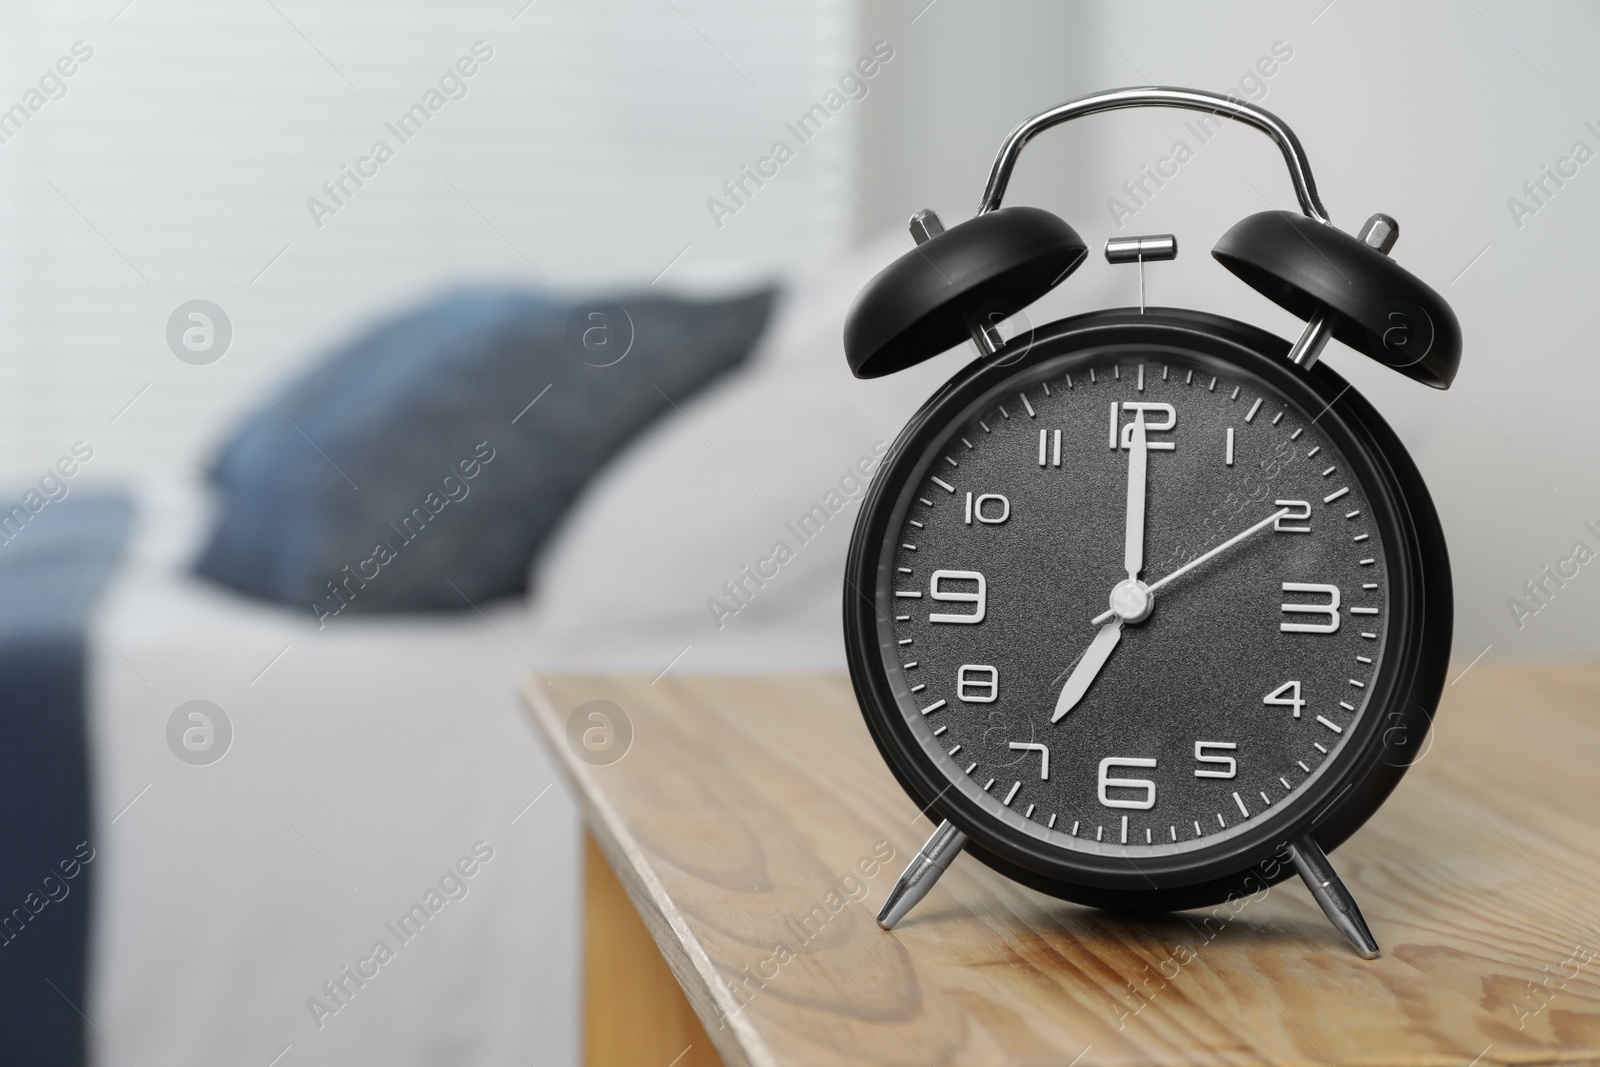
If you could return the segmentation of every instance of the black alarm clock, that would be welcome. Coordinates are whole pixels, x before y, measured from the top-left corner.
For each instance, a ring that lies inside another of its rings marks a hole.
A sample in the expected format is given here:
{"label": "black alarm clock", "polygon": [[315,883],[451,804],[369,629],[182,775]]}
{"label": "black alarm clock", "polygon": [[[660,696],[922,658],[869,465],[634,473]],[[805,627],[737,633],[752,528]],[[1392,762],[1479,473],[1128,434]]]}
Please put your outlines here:
{"label": "black alarm clock", "polygon": [[[1355,237],[1330,224],[1297,137],[1271,112],[1209,92],[1147,86],[1094,94],[1034,115],[1004,141],[976,216],[946,230],[931,211],[912,218],[917,246],[881,272],[859,295],[845,323],[845,355],[858,378],[891,374],[972,339],[979,356],[940,389],[896,438],[862,505],[848,555],[843,616],[850,673],[868,728],[891,771],[917,805],[940,824],[891,892],[878,920],[887,930],[915,905],[962,850],[1014,880],[1060,898],[1100,908],[1167,911],[1215,905],[1299,873],[1324,911],[1367,959],[1378,944],[1326,857],[1375,813],[1423,744],[1445,677],[1452,632],[1452,590],[1445,541],[1426,486],[1398,438],[1371,405],[1317,357],[1331,337],[1430,387],[1448,388],[1460,360],[1457,317],[1437,293],[1387,257],[1399,230],[1391,217],[1374,215]],[[1141,305],[1080,314],[1003,337],[996,326],[1063,281],[1085,260],[1086,244],[1066,221],[1036,207],[999,206],[1019,151],[1041,130],[1092,113],[1147,105],[1186,108],[1234,119],[1268,134],[1282,150],[1303,214],[1271,210],[1249,216],[1222,235],[1212,256],[1247,284],[1309,323],[1297,343],[1207,311],[1143,306],[1145,263],[1177,255],[1173,234],[1110,240],[1106,258],[1139,265]]]}

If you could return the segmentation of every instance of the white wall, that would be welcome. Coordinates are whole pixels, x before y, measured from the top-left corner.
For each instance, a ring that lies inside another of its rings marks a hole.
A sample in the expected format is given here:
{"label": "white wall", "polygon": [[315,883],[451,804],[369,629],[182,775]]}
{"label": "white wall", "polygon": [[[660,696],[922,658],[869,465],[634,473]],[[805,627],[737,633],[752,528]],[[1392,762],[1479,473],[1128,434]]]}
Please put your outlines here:
{"label": "white wall", "polygon": [[[1515,223],[1506,201],[1580,139],[1600,153],[1600,83],[1589,49],[1600,34],[1600,8],[1578,2],[1527,7],[1495,0],[1395,4],[1371,0],[1305,2],[994,4],[869,1],[863,34],[902,39],[900,67],[867,109],[863,185],[897,226],[915,207],[934,206],[955,220],[970,215],[1004,133],[1033,111],[1093,89],[1158,82],[1227,91],[1279,40],[1294,50],[1257,97],[1301,135],[1334,223],[1353,230],[1373,211],[1387,211],[1402,223],[1395,258],[1447,296],[1461,318],[1466,341],[1458,387],[1443,394],[1412,383],[1335,344],[1326,357],[1385,413],[1411,448],[1432,488],[1451,546],[1457,598],[1456,654],[1463,666],[1488,647],[1487,659],[1593,655],[1600,647],[1600,565],[1587,566],[1520,627],[1506,603],[1581,539],[1600,552],[1600,539],[1582,524],[1600,525],[1600,473],[1594,461],[1593,399],[1600,385],[1590,314],[1600,263],[1600,160],[1586,166],[1535,215]],[[1231,223],[1256,210],[1296,206],[1271,142],[1241,127],[1226,130],[1118,230],[1105,203],[1140,166],[1167,153],[1189,115],[1151,111],[1102,116],[1048,134],[1026,153],[1007,202],[1031,202],[1059,211],[1097,248],[1111,233],[1177,232],[1181,257],[1149,269],[1150,300],[1223,312],[1293,336],[1299,323],[1238,282],[1209,257],[1209,248]],[[1037,318],[1136,300],[1136,276],[1096,257],[1034,311]]]}
{"label": "white wall", "polygon": [[[670,265],[663,287],[738,268],[764,270],[823,258],[847,244],[854,107],[847,107],[733,218],[716,227],[705,203],[743,164],[755,162],[853,59],[846,0],[767,0],[757,7],[732,0],[495,0],[488,2],[205,3],[199,0],[13,0],[0,8],[0,110],[21,99],[77,40],[93,54],[0,148],[0,475],[33,478],[80,437],[96,448],[91,477],[145,477],[192,464],[236,415],[296,365],[362,321],[447,282],[482,278],[531,285],[648,284]],[[167,350],[165,323],[178,304],[197,297],[217,302],[233,321],[234,342],[220,363],[190,367]],[[405,145],[384,129],[479,40],[494,52],[455,98]],[[319,227],[306,202],[384,137],[396,154]]]}

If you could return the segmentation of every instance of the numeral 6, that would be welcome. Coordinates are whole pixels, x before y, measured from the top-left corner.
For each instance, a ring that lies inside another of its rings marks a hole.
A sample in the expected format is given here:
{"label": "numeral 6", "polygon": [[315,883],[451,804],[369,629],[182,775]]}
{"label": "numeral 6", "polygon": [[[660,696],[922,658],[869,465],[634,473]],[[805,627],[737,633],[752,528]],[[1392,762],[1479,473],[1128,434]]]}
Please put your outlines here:
{"label": "numeral 6", "polygon": [[[1100,762],[1098,777],[1098,795],[1101,805],[1112,808],[1146,810],[1154,808],[1156,799],[1156,784],[1151,780],[1124,778],[1108,778],[1108,772],[1112,767],[1154,768],[1158,765],[1154,758],[1107,757]],[[1107,794],[1109,788],[1136,789],[1144,791],[1144,798],[1135,800],[1114,799]]]}

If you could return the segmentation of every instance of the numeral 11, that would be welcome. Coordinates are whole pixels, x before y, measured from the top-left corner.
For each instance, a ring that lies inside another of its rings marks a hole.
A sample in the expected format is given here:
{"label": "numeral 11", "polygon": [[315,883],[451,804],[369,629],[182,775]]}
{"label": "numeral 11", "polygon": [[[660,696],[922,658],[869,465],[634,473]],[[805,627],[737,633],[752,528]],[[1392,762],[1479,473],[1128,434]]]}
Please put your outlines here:
{"label": "numeral 11", "polygon": [[1053,431],[1040,428],[1039,433],[1038,462],[1040,467],[1052,466],[1059,468],[1061,464],[1061,430],[1057,429]]}

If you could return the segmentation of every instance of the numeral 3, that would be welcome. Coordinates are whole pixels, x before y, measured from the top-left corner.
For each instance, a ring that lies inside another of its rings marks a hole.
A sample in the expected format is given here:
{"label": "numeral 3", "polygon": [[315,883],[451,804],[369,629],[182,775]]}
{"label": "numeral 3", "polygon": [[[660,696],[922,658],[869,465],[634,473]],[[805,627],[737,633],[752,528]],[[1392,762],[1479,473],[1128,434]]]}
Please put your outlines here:
{"label": "numeral 3", "polygon": [[1280,631],[1288,633],[1303,633],[1330,634],[1338,631],[1340,624],[1339,610],[1341,601],[1340,591],[1337,586],[1328,584],[1283,582],[1281,586],[1283,593],[1308,593],[1329,596],[1329,604],[1281,604],[1282,613],[1326,616],[1325,621],[1314,623],[1284,621],[1280,623]]}

